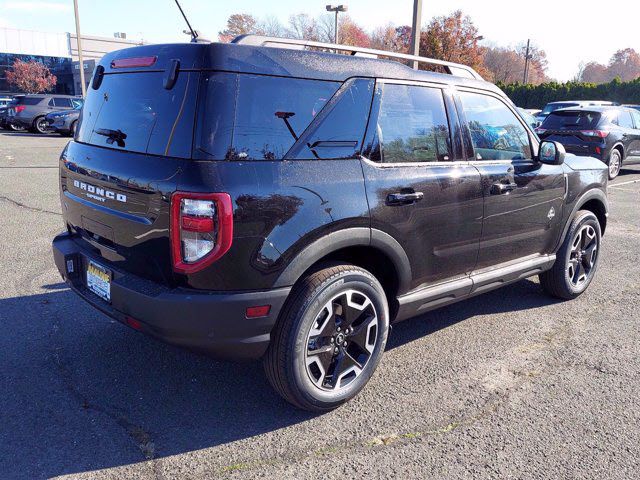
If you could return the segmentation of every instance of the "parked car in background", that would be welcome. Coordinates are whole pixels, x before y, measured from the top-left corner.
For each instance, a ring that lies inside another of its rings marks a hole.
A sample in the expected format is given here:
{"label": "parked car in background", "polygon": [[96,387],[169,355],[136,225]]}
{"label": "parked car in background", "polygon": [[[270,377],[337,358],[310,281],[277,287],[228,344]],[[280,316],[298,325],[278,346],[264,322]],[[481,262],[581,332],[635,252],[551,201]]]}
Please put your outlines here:
{"label": "parked car in background", "polygon": [[561,101],[557,102],[551,102],[546,105],[540,113],[535,116],[539,121],[543,122],[549,114],[557,110],[565,108],[584,106],[612,106],[619,105],[618,103],[606,101]]}
{"label": "parked car in background", "polygon": [[[67,144],[59,160],[59,185],[65,231],[52,240],[56,268],[72,290],[94,307],[128,326],[161,339],[226,358],[263,358],[266,374],[274,388],[293,405],[313,411],[327,411],[351,399],[365,386],[381,359],[391,323],[536,275],[548,294],[570,300],[585,292],[595,275],[607,218],[607,169],[599,160],[566,155],[560,143],[539,141],[505,94],[467,66],[444,62],[448,75],[413,69],[398,62],[354,55],[362,48],[313,43],[314,50],[301,50],[306,41],[248,36],[236,38],[233,43],[149,45],[108,53],[95,70],[75,139]],[[420,63],[444,65],[438,61],[421,59]]]}
{"label": "parked car in background", "polygon": [[0,108],[0,128],[2,129],[14,131],[20,131],[24,128],[11,124],[9,121],[9,110],[11,106],[17,102],[18,98],[22,96],[22,94],[11,99],[11,101],[5,106]]}
{"label": "parked car in background", "polygon": [[19,97],[15,103],[8,109],[8,121],[12,124],[21,127],[26,128],[35,133],[46,133],[47,129],[46,115],[52,111],[71,110],[79,105],[83,104],[82,98],[72,96],[52,94],[32,94]]}
{"label": "parked car in background", "polygon": [[631,104],[622,105],[625,106],[623,107],[630,108],[640,111],[640,105]]}
{"label": "parked car in background", "polygon": [[544,140],[556,141],[563,144],[567,152],[579,155],[596,157],[608,165],[609,169],[609,178],[613,179],[618,175],[623,164],[640,163],[640,111],[628,108],[594,106],[596,107],[576,107],[557,110],[551,113],[537,130],[539,137]]}
{"label": "parked car in background", "polygon": [[0,108],[5,107],[12,101],[12,97],[0,97]]}
{"label": "parked car in background", "polygon": [[535,117],[531,114],[525,109],[519,108],[517,108],[518,112],[532,129],[535,129],[541,125],[541,122]]}
{"label": "parked car in background", "polygon": [[530,115],[534,116],[538,115],[541,111],[540,109],[534,109],[528,108],[530,109],[523,109],[526,110]]}
{"label": "parked car in background", "polygon": [[74,136],[78,120],[82,109],[82,105],[78,105],[73,109],[53,112],[46,115],[46,120],[49,130],[64,136]]}

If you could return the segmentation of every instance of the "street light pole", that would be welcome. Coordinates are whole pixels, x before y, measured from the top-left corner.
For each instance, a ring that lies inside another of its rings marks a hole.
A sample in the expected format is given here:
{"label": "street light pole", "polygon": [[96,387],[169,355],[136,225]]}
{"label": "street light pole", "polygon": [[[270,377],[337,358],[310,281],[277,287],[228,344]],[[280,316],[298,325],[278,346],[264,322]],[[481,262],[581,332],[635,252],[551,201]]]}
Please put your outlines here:
{"label": "street light pole", "polygon": [[334,35],[334,44],[338,44],[338,12],[345,12],[349,9],[347,5],[336,5],[338,6],[330,5],[326,5],[326,11],[331,12],[335,12]]}
{"label": "street light pole", "polygon": [[526,48],[525,57],[525,63],[523,79],[523,83],[526,85],[528,82],[529,67],[529,63],[531,58],[530,51],[530,39],[528,39]]}
{"label": "street light pole", "polygon": [[[422,9],[422,0],[414,0],[413,13],[412,29],[411,38],[411,54],[419,56],[420,34],[421,25]],[[418,68],[418,62],[414,60],[413,64],[413,68],[417,70]]]}
{"label": "street light pole", "polygon": [[81,90],[83,98],[86,97],[86,90],[84,68],[84,64],[83,57],[81,40],[80,25],[78,9],[78,1],[74,0],[74,9],[76,30],[77,44],[78,53],[79,61],[79,65],[81,85]]}

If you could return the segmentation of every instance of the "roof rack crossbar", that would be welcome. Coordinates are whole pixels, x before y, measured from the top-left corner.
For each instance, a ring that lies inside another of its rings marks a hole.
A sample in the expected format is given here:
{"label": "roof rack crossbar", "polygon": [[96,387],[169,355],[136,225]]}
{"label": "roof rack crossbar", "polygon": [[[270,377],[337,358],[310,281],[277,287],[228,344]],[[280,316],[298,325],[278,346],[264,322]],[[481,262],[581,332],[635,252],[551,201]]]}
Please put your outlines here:
{"label": "roof rack crossbar", "polygon": [[424,57],[408,54],[392,52],[361,47],[320,42],[307,40],[293,39],[255,35],[240,35],[232,40],[232,43],[245,45],[260,46],[270,46],[284,48],[294,48],[303,49],[307,47],[346,52],[353,56],[360,54],[363,56],[382,57],[411,61],[444,67],[445,71],[452,75],[462,76],[480,80],[484,80],[475,70],[467,65]]}

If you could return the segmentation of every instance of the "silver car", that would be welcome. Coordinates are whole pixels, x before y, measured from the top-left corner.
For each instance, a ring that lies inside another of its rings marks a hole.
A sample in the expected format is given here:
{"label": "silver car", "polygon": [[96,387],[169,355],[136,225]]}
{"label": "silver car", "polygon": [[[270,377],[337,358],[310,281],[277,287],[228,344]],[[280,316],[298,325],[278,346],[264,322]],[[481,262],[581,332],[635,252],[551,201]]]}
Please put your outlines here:
{"label": "silver car", "polygon": [[16,102],[11,105],[8,111],[8,122],[14,125],[26,128],[35,133],[46,133],[48,128],[48,124],[46,120],[46,115],[54,111],[71,110],[83,104],[83,98],[65,95],[49,94],[30,94],[18,98]]}

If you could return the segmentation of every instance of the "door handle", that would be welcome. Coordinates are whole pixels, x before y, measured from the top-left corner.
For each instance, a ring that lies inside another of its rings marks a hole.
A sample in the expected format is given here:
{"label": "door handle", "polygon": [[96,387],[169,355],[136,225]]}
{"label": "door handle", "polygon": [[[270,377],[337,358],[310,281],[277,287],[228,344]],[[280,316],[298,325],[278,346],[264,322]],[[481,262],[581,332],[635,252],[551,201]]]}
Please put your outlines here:
{"label": "door handle", "polygon": [[512,182],[510,183],[496,183],[491,186],[491,195],[500,195],[509,193],[517,188],[517,184]]}
{"label": "door handle", "polygon": [[393,193],[388,195],[386,201],[387,205],[393,206],[396,205],[406,205],[415,203],[418,201],[422,200],[424,196],[423,192],[412,192],[410,193]]}

